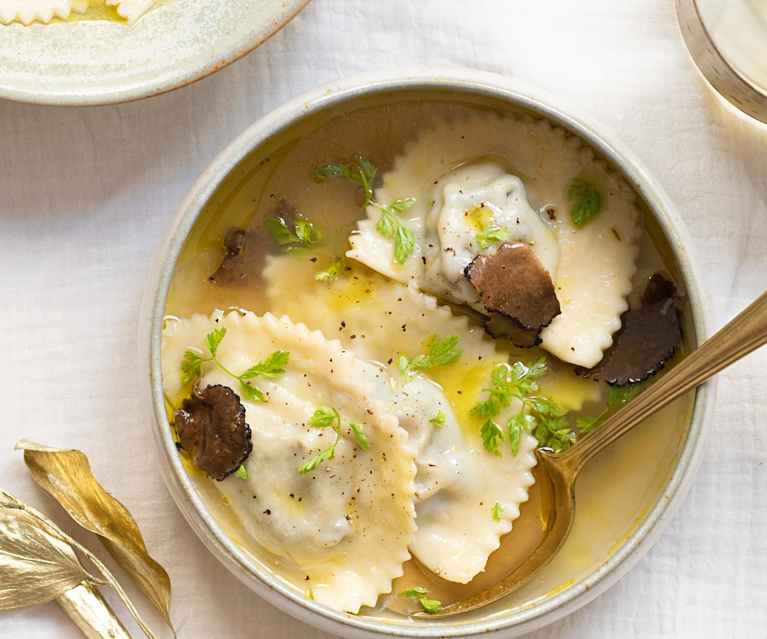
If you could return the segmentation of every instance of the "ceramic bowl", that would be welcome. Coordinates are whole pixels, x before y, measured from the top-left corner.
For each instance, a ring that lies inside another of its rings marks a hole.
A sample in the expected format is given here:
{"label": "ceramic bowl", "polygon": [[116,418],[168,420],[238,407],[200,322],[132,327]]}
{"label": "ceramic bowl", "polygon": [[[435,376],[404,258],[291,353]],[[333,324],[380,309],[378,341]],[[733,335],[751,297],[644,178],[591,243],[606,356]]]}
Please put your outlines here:
{"label": "ceramic bowl", "polygon": [[44,25],[36,24],[27,27],[17,24],[0,27],[0,98],[39,104],[79,106],[125,102],[171,91],[213,73],[250,52],[285,25],[307,4],[309,0],[167,0],[131,25],[103,20],[90,20]]}
{"label": "ceramic bowl", "polygon": [[[578,496],[579,509],[571,538],[559,556],[522,590],[491,606],[460,617],[424,620],[338,613],[308,599],[269,570],[258,558],[233,542],[211,510],[201,490],[185,472],[173,442],[163,401],[160,358],[161,333],[167,296],[174,273],[174,265],[190,232],[209,200],[230,175],[240,175],[252,151],[287,128],[297,127],[312,117],[390,100],[431,98],[469,102],[502,111],[506,109],[523,110],[542,116],[579,136],[634,186],[645,210],[645,221],[686,293],[686,337],[692,347],[706,336],[706,309],[689,252],[691,244],[671,201],[631,153],[571,114],[561,110],[538,91],[498,76],[472,71],[445,72],[422,71],[390,76],[365,77],[328,86],[296,99],[254,123],[214,161],[187,196],[160,251],[158,263],[146,296],[141,340],[153,412],[152,432],[159,449],[159,467],[181,512],[209,550],[257,595],[312,626],[348,638],[397,637],[514,637],[544,625],[580,607],[614,584],[650,547],[669,520],[691,480],[701,448],[703,430],[713,397],[713,387],[703,387],[688,401],[689,411],[683,419],[673,456],[658,462],[658,483],[641,507],[613,527],[608,513],[636,488],[629,483],[611,490],[629,470],[610,467],[610,454],[594,461],[594,474],[579,479]],[[672,427],[661,420],[654,433],[649,423],[626,436],[650,439]],[[624,439],[615,446],[643,444]],[[606,472],[607,482],[597,474]]]}

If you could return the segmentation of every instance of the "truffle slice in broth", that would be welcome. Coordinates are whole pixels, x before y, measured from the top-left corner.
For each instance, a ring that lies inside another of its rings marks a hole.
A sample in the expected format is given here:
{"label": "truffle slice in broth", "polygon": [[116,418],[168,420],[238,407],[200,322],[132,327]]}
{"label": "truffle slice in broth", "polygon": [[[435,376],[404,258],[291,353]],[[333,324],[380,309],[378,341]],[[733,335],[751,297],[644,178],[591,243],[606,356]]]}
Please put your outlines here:
{"label": "truffle slice in broth", "polygon": [[[381,372],[342,348],[340,344],[287,319],[236,312],[216,313],[210,318],[169,319],[163,337],[162,363],[165,392],[174,403],[190,391],[180,374],[186,351],[212,355],[209,335],[226,333],[215,349],[215,362],[207,359],[201,367],[197,387],[228,387],[233,392],[243,391],[239,377],[256,362],[265,362],[273,352],[289,353],[281,370],[244,376],[263,393],[263,402],[252,396],[241,399],[252,434],[252,449],[241,470],[216,484],[249,534],[271,553],[291,559],[307,578],[306,585],[316,600],[339,610],[357,613],[361,606],[374,606],[380,594],[390,592],[392,580],[401,576],[415,529],[413,498],[416,467],[406,434],[389,408],[376,398]],[[318,409],[325,418],[317,420]]]}

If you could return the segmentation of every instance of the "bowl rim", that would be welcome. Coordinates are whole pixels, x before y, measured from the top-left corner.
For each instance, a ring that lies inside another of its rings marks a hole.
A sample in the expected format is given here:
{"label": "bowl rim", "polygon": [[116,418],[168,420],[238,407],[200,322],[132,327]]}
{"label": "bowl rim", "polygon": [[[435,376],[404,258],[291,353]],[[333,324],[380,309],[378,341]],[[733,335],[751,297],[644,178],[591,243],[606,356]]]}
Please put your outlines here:
{"label": "bowl rim", "polygon": [[[277,19],[267,27],[259,31],[236,48],[216,52],[204,63],[189,67],[183,66],[154,77],[150,80],[138,83],[129,82],[119,88],[93,89],[82,89],[72,92],[66,92],[45,90],[35,91],[15,87],[0,80],[0,98],[16,102],[49,106],[101,106],[133,102],[165,94],[190,85],[218,72],[252,52],[278,33],[305,9],[311,0],[286,0]],[[48,25],[38,25],[42,28]]]}
{"label": "bowl rim", "polygon": [[160,350],[165,304],[178,256],[196,220],[219,185],[248,153],[277,133],[306,115],[356,98],[395,91],[448,90],[497,99],[536,112],[580,136],[614,164],[644,199],[667,239],[678,262],[689,300],[696,340],[700,344],[708,335],[710,312],[696,276],[688,233],[670,198],[630,151],[571,113],[553,106],[554,100],[541,89],[521,81],[473,69],[441,69],[421,68],[404,71],[370,74],[328,84],[293,99],[257,120],[224,149],[200,176],[180,206],[167,235],[159,249],[153,274],[145,293],[140,330],[140,356],[149,368],[148,384],[152,399],[152,430],[161,456],[160,469],[177,507],[206,547],[237,577],[268,602],[296,618],[328,632],[356,638],[395,637],[467,637],[479,634],[508,637],[517,636],[548,624],[581,607],[609,588],[635,564],[657,539],[689,487],[702,452],[704,430],[715,397],[715,382],[699,387],[695,397],[688,434],[672,474],[659,499],[641,523],[615,553],[583,579],[539,603],[525,607],[510,616],[450,625],[442,624],[391,625],[377,619],[338,612],[303,597],[279,579],[262,573],[251,559],[225,533],[208,510],[180,462],[167,419],[162,388]]}

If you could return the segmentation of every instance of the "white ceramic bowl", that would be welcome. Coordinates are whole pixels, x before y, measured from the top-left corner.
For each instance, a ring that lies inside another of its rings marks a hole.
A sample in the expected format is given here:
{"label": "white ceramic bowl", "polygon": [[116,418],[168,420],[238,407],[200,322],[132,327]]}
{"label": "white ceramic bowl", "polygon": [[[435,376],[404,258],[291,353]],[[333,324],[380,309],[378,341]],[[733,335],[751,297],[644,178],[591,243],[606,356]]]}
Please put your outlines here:
{"label": "white ceramic bowl", "polygon": [[91,21],[25,26],[14,24],[0,27],[0,97],[25,102],[54,105],[90,105],[124,102],[167,92],[211,74],[250,52],[285,25],[307,4],[308,0],[168,0],[131,25],[105,21]]}
{"label": "white ceramic bowl", "polygon": [[168,237],[161,248],[155,274],[146,295],[142,325],[142,354],[147,364],[154,418],[152,428],[159,449],[161,470],[175,502],[202,541],[227,568],[257,594],[284,611],[316,627],[349,638],[396,637],[466,637],[471,636],[514,637],[544,625],[580,607],[614,584],[649,548],[665,526],[691,480],[701,446],[704,424],[714,395],[711,385],[698,390],[687,435],[667,483],[662,487],[655,502],[614,552],[587,574],[526,605],[505,608],[503,602],[468,616],[439,621],[400,621],[339,613],[308,600],[268,572],[255,558],[236,546],[219,525],[181,464],[173,442],[163,402],[160,359],[161,331],[167,296],[176,260],[188,235],[211,195],[238,163],[266,139],[310,114],[380,96],[438,91],[528,110],[546,117],[581,137],[609,162],[621,170],[643,199],[669,246],[688,297],[692,327],[687,336],[694,346],[706,337],[706,312],[689,253],[690,242],[670,200],[630,153],[574,117],[559,110],[539,92],[499,76],[478,72],[451,70],[447,73],[426,71],[388,76],[364,77],[328,86],[296,99],[256,122],[226,149],[202,175],[181,206]]}

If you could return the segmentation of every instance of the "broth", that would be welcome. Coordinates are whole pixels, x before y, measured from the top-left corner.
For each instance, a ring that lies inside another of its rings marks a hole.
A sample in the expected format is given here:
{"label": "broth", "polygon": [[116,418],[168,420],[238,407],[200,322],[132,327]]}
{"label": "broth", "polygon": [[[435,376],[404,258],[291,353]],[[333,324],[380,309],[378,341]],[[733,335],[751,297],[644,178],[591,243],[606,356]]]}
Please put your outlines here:
{"label": "broth", "polygon": [[[450,95],[438,94],[403,94],[396,102],[387,104],[387,97],[363,99],[363,105],[353,110],[337,109],[311,116],[269,140],[239,164],[216,191],[192,230],[178,261],[167,303],[168,315],[208,314],[217,308],[241,307],[260,314],[271,310],[260,275],[261,259],[254,255],[246,281],[232,285],[213,284],[207,279],[221,263],[223,237],[231,227],[260,230],[263,218],[272,215],[279,200],[287,200],[322,228],[324,243],[310,251],[320,269],[343,252],[357,220],[364,215],[356,192],[340,181],[315,184],[310,177],[314,167],[361,152],[372,159],[384,174],[406,143],[436,120],[464,116],[486,108],[470,101],[458,104]],[[506,599],[493,605],[490,611],[530,606],[560,591],[592,572],[620,548],[659,500],[685,440],[693,399],[692,395],[676,401],[619,441],[584,470],[576,488],[578,509],[574,527],[562,551],[531,582]],[[533,548],[548,523],[540,515],[549,497],[536,482],[513,528],[489,560],[487,569],[466,586],[443,581],[410,560],[404,576],[394,584],[394,594],[411,585],[427,585],[431,595],[446,603],[480,590],[507,574],[528,550]],[[547,356],[552,371],[541,381],[545,394],[564,407],[595,416],[606,406],[605,386],[574,376],[571,366]],[[266,567],[302,590],[301,575],[286,562],[263,551],[251,542],[208,479],[190,468],[200,492],[232,537]],[[672,254],[647,214],[634,286],[658,270],[670,274],[678,282],[676,263],[661,256]],[[364,614],[391,615],[387,610],[413,610],[397,597],[389,597],[377,610],[365,610]],[[501,345],[511,359],[527,359],[546,353],[536,348],[523,350]],[[687,338],[692,335],[689,308],[682,308]],[[284,282],[286,296],[298,284]],[[404,622],[404,618],[392,616],[392,623]],[[513,171],[513,158],[505,158],[506,163]],[[546,203],[530,201],[534,209]],[[451,380],[436,378],[447,387]]]}

